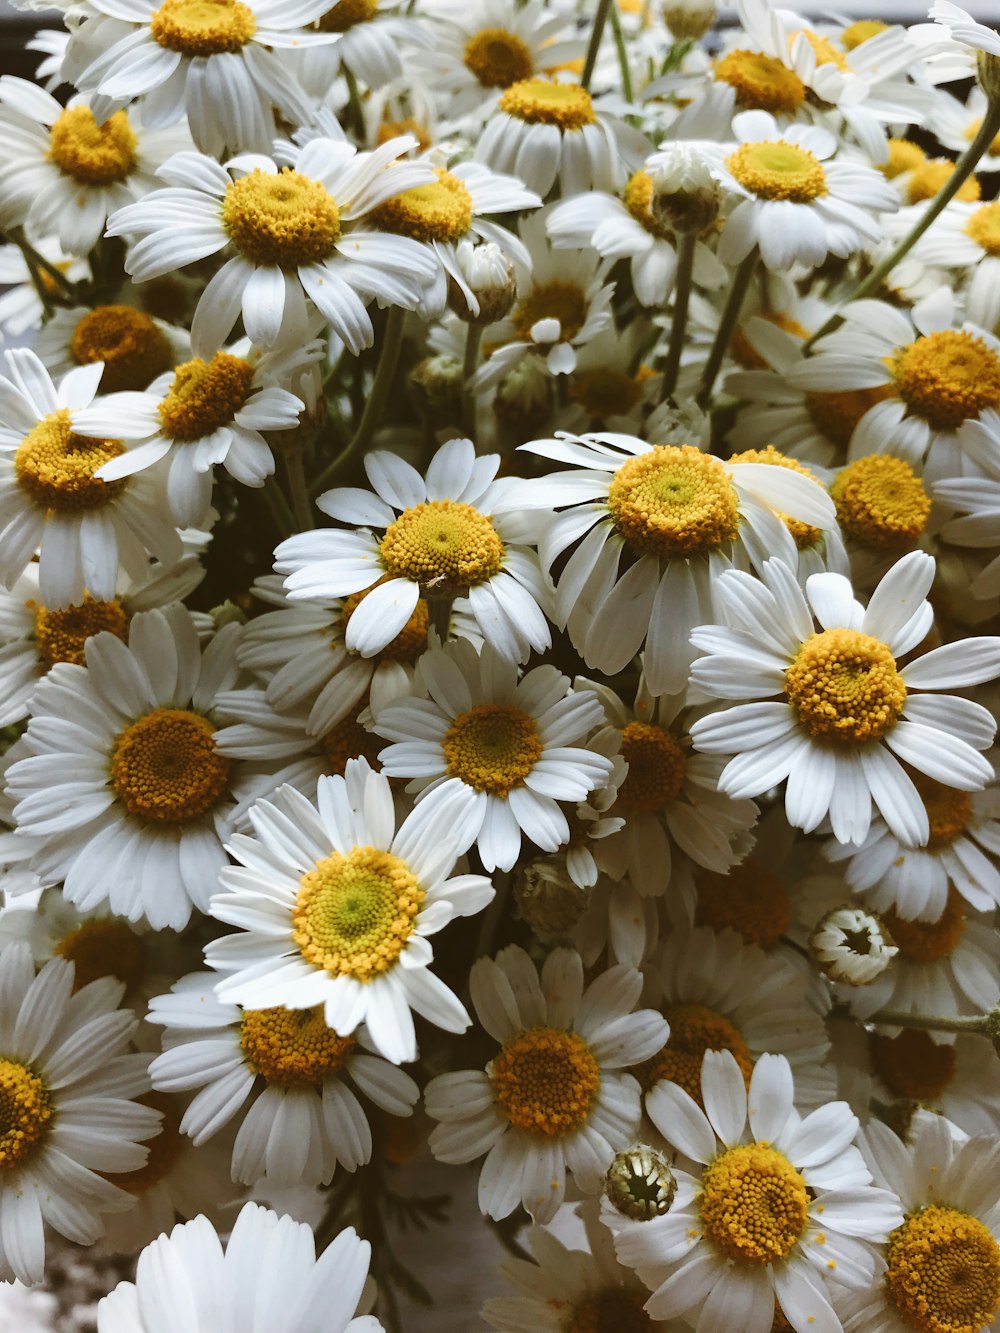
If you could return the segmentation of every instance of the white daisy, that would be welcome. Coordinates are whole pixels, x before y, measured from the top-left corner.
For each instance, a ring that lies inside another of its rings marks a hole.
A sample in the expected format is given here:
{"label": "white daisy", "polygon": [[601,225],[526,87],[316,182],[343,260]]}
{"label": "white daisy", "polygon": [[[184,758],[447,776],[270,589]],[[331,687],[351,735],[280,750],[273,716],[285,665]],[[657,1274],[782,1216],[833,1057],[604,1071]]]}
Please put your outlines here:
{"label": "white daisy", "polygon": [[402,78],[410,73],[415,50],[428,44],[427,24],[423,13],[420,21],[399,12],[398,0],[331,0],[327,0],[327,7],[316,23],[321,32],[335,35],[334,44],[288,51],[289,63],[309,93],[320,99],[327,98],[338,73],[348,70],[370,90],[382,89],[389,81]]}
{"label": "white daisy", "polygon": [[[13,338],[30,330],[39,330],[46,312],[33,276],[21,248],[12,243],[0,246],[0,286],[3,290],[0,300],[0,327]],[[90,277],[90,267],[86,260],[64,252],[52,236],[32,240],[33,248],[67,278],[70,283],[82,281]],[[48,284],[54,286],[54,279],[40,270],[38,279],[44,290]],[[48,357],[43,354],[42,359],[49,365]]]}
{"label": "white daisy", "polygon": [[614,1154],[633,1140],[639,1124],[639,1088],[624,1068],[646,1057],[664,1043],[667,1023],[651,1009],[635,1010],[643,986],[640,972],[620,965],[603,971],[585,990],[581,957],[570,949],[557,949],[548,955],[540,974],[525,951],[512,944],[492,959],[480,958],[470,972],[471,994],[481,1024],[501,1047],[485,1069],[444,1073],[430,1082],[425,1091],[427,1113],[438,1122],[430,1137],[431,1150],[439,1161],[464,1164],[486,1154],[479,1180],[479,1202],[482,1213],[500,1221],[521,1204],[537,1223],[551,1221],[563,1200],[567,1166],[579,1187],[594,1193]]}
{"label": "white daisy", "polygon": [[958,431],[957,440],[962,453],[982,475],[946,476],[935,482],[931,489],[933,497],[950,511],[950,516],[940,529],[941,540],[956,546],[984,551],[988,561],[972,581],[969,590],[974,598],[985,601],[1000,595],[1000,555],[995,553],[1000,546],[1000,412],[987,408],[978,420],[965,422]]}
{"label": "white daisy", "polygon": [[434,956],[428,938],[455,917],[478,913],[493,897],[493,886],[483,877],[465,874],[449,879],[465,829],[407,817],[397,831],[390,782],[362,761],[350,761],[344,777],[320,778],[317,809],[292,787],[282,787],[271,802],[259,802],[249,813],[257,838],[235,835],[228,848],[240,864],[220,872],[225,891],[212,899],[211,915],[240,930],[210,943],[204,953],[209,966],[225,974],[215,987],[220,1000],[243,1007],[305,1009],[324,1006],[326,1025],[345,1038],[364,1022],[376,1051],[396,1064],[417,1057],[411,1008],[445,1031],[463,1032],[470,1021],[461,1002],[428,968]]}
{"label": "white daisy", "polygon": [[[981,128],[989,105],[989,100],[981,88],[974,85],[964,104],[943,91],[938,92],[934,112],[934,134],[942,146],[960,154],[967,148]],[[976,165],[976,174],[1000,171],[1000,135],[988,148]]]}
{"label": "white daisy", "polygon": [[[983,1060],[983,1037],[979,1034],[960,1034],[953,1040],[935,1040],[926,1030],[903,1028],[893,1037],[875,1029],[868,1034],[852,1025],[867,1044],[866,1072],[870,1086],[867,1090],[865,1109],[878,1100],[893,1107],[893,1099],[902,1099],[900,1123],[905,1125],[907,1106],[911,1111],[914,1103],[949,1119],[968,1135],[996,1135],[996,1107],[1000,1092],[1000,1062]],[[858,1081],[856,1071],[851,1070],[852,1079]]]}
{"label": "white daisy", "polygon": [[105,365],[99,388],[104,393],[146,390],[153,380],[176,364],[190,358],[190,339],[186,330],[158,319],[132,304],[100,304],[93,307],[58,308],[39,331],[33,345],[54,380],[78,366],[100,361]]}
{"label": "white daisy", "polygon": [[965,10],[948,0],[934,0],[929,11],[929,17],[943,25],[956,42],[974,52],[982,52],[995,56],[1000,56],[1000,34],[993,28],[979,23]]}
{"label": "white daisy", "polygon": [[915,245],[912,254],[925,262],[942,268],[963,270],[966,277],[965,312],[969,321],[981,328],[992,330],[1000,323],[1000,203],[994,200],[987,202],[952,202]]}

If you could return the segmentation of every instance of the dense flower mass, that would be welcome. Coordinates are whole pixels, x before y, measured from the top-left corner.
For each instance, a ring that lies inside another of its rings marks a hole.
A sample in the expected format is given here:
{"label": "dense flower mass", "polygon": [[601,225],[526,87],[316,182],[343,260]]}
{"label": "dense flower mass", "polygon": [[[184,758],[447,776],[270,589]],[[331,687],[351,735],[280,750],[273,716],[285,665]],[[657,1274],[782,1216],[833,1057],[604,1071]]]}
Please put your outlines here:
{"label": "dense flower mass", "polygon": [[[32,39],[38,75],[0,79],[0,714],[0,1327],[19,1327],[4,1301],[102,1264],[87,1294],[101,1333],[401,1333],[426,1296],[431,1328],[471,1328],[466,1273],[476,1273],[482,1321],[503,1333],[963,1333],[1000,1331],[1000,123],[1000,35],[989,5],[936,0],[907,26],[861,0],[797,11],[770,0],[88,0]],[[426,1229],[458,1279],[445,1290],[415,1263],[409,1236]],[[494,1276],[481,1259],[497,1238],[511,1254]]]}

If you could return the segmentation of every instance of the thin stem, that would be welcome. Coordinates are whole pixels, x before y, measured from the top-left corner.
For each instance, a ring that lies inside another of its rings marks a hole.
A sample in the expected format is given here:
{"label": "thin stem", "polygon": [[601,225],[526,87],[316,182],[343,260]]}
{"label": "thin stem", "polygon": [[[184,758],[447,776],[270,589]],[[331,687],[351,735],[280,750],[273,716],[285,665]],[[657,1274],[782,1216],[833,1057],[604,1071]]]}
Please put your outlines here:
{"label": "thin stem", "polygon": [[627,48],[624,36],[620,15],[617,4],[612,4],[610,8],[610,15],[612,30],[619,62],[623,97],[626,102],[631,104],[634,98],[634,90]]}
{"label": "thin stem", "polygon": [[711,398],[714,385],[740,316],[746,295],[758,262],[758,252],[755,246],[737,269],[710,354],[703,373],[701,385],[697,400],[700,407],[705,407]]}
{"label": "thin stem", "polygon": [[342,65],[348,92],[348,102],[350,122],[359,142],[363,143],[365,136],[365,126],[364,113],[358,83],[351,69],[347,65]]}
{"label": "thin stem", "polygon": [[[67,299],[76,301],[75,287],[60,269],[42,255],[26,238],[20,228],[10,230],[10,237],[22,252],[30,270],[35,269],[49,277],[56,287]],[[48,293],[51,300],[52,293]]]}
{"label": "thin stem", "polygon": [[301,445],[293,445],[282,450],[282,456],[287,484],[292,503],[292,511],[298,531],[308,531],[313,527],[312,508],[304,468],[304,452]]}
{"label": "thin stem", "polygon": [[483,326],[477,323],[469,323],[467,331],[464,355],[462,405],[463,425],[469,437],[475,440],[477,424],[476,415],[476,394],[469,383],[478,367]]}
{"label": "thin stem", "polygon": [[585,89],[589,89],[596,63],[599,47],[608,15],[612,5],[612,0],[600,0],[594,19],[583,71],[581,78],[581,86]]}
{"label": "thin stem", "polygon": [[451,617],[454,597],[428,597],[428,611],[430,624],[436,632],[442,645],[448,642],[450,634]]}
{"label": "thin stem", "polygon": [[279,534],[283,537],[295,533],[298,529],[296,519],[274,478],[270,478],[265,484],[261,492],[263,498],[269,510]]}
{"label": "thin stem", "polygon": [[988,1033],[989,1015],[963,1016],[937,1016],[889,1010],[884,1010],[870,1016],[866,1021],[874,1024],[955,1033]]}
{"label": "thin stem", "polygon": [[676,283],[668,353],[663,375],[662,398],[666,400],[672,397],[676,388],[684,343],[692,284],[692,277],[697,238],[694,233],[682,233],[678,242]]}

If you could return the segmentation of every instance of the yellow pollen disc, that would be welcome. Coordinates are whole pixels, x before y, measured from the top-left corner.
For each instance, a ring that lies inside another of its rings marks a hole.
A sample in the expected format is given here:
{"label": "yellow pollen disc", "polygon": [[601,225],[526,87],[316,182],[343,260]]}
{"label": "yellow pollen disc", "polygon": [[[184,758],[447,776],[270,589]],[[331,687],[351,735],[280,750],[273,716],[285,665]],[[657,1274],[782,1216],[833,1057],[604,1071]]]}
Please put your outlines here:
{"label": "yellow pollen disc", "polygon": [[[915,204],[932,199],[947,183],[954,171],[955,165],[950,159],[927,159],[915,167],[907,186],[907,203]],[[969,176],[960,186],[955,198],[963,202],[978,202],[981,198],[981,186],[976,176]]]}
{"label": "yellow pollen disc", "polygon": [[226,53],[237,53],[254,36],[257,24],[252,10],[238,0],[166,0],[153,14],[150,23],[151,35],[162,47],[188,57],[205,57]]}
{"label": "yellow pollen disc", "polygon": [[858,631],[832,628],[813,635],[802,646],[786,673],[786,694],[801,723],[813,737],[845,744],[865,743],[881,739],[899,718],[906,700],[906,687],[896,668],[895,660],[885,643]]}
{"label": "yellow pollen disc", "polygon": [[900,552],[912,549],[923,532],[930,512],[931,503],[921,480],[904,460],[885,454],[873,454],[856,460],[838,474],[830,488],[841,528],[866,546]]}
{"label": "yellow pollen disc", "polygon": [[70,351],[77,364],[106,363],[99,388],[105,393],[145,389],[150,382],[170,366],[172,349],[165,335],[150,316],[132,307],[123,305],[104,305],[87,312],[77,323],[70,340]]}
{"label": "yellow pollen disc", "polygon": [[646,171],[638,171],[631,176],[622,193],[622,202],[630,214],[646,231],[660,239],[673,240],[674,231],[657,218],[652,211],[653,189],[652,179]]}
{"label": "yellow pollen disc", "polygon": [[626,778],[619,789],[618,799],[627,809],[638,812],[660,811],[679,796],[686,772],[686,755],[681,743],[668,731],[658,725],[632,721],[625,726],[622,735],[621,754],[629,766]]}
{"label": "yellow pollen disc", "polygon": [[337,724],[321,738],[320,745],[326,760],[326,772],[331,775],[344,775],[348,759],[364,758],[376,772],[382,768],[377,756],[385,743],[381,738],[368,731],[354,717],[347,717]]}
{"label": "yellow pollen disc", "polygon": [[45,1133],[53,1111],[49,1095],[42,1080],[27,1065],[5,1058],[0,1058],[0,1171],[15,1168],[31,1156]]}
{"label": "yellow pollen disc", "polygon": [[870,1033],[870,1048],[872,1063],[877,1074],[894,1097],[910,1099],[922,1103],[934,1103],[954,1078],[957,1064],[954,1045],[936,1043],[927,1032],[916,1029],[904,1029],[896,1037],[889,1037],[877,1032]]}
{"label": "yellow pollen disc", "polygon": [[689,445],[677,446],[658,446],[625,462],[614,474],[609,488],[608,505],[617,530],[638,550],[666,558],[690,556],[715,549],[735,539],[739,531],[738,496],[721,461]]}
{"label": "yellow pollen disc", "polygon": [[150,713],[126,727],[116,738],[111,758],[111,785],[116,795],[131,815],[154,823],[177,824],[193,820],[209,812],[220,800],[228,785],[230,761],[215,748],[213,725],[204,717],[186,710],[162,708]]}
{"label": "yellow pollen disc", "polygon": [[394,138],[409,134],[417,139],[419,152],[425,152],[433,145],[433,139],[425,125],[412,116],[396,120],[384,120],[380,123],[376,136],[376,146],[380,146]]}
{"label": "yellow pollen disc", "polygon": [[563,280],[553,280],[533,286],[531,292],[513,311],[512,318],[518,337],[524,340],[530,340],[532,328],[539,320],[553,318],[559,321],[561,328],[560,338],[564,341],[570,341],[579,333],[587,318],[587,299],[585,291],[578,284]]}
{"label": "yellow pollen disc", "polygon": [[828,193],[825,173],[821,162],[810,151],[782,140],[746,143],[726,158],[726,166],[736,181],[752,194],[764,199],[808,203]]}
{"label": "yellow pollen disc", "polygon": [[753,1066],[750,1052],[741,1034],[732,1022],[711,1008],[696,1004],[673,1003],[663,1006],[663,1014],[670,1024],[670,1038],[660,1052],[631,1071],[647,1091],[664,1078],[679,1085],[701,1106],[701,1070],[705,1052],[727,1050],[734,1056],[748,1086]]}
{"label": "yellow pollen disc", "polygon": [[907,172],[913,171],[927,161],[927,154],[921,146],[914,142],[904,138],[890,138],[887,142],[888,160],[878,168],[888,179],[893,179]]}
{"label": "yellow pollen disc", "polygon": [[896,396],[891,384],[868,388],[830,392],[810,392],[805,395],[806,407],[818,431],[843,449],[847,448],[856,426],[868,410],[877,403]]}
{"label": "yellow pollen disc", "polygon": [[512,117],[529,124],[551,124],[566,132],[579,131],[596,121],[590,94],[578,85],[535,79],[525,79],[512,84],[502,95],[499,102],[500,109]]}
{"label": "yellow pollen disc", "polygon": [[643,1296],[619,1289],[614,1289],[588,1298],[573,1307],[567,1322],[560,1324],[559,1333],[650,1333],[655,1327],[651,1318],[643,1308]]}
{"label": "yellow pollen disc", "polygon": [[600,1090],[600,1070],[596,1059],[589,1047],[578,1034],[548,1027],[537,1027],[521,1033],[504,1044],[488,1069],[495,1098],[513,1126],[541,1139],[559,1138],[577,1131],[586,1121]]}
{"label": "yellow pollen disc", "polygon": [[925,418],[936,430],[956,429],[965,419],[978,418],[983,409],[1000,407],[1000,358],[983,339],[971,333],[957,330],[944,330],[921,337],[911,344],[897,351],[892,360],[891,369],[899,395],[914,413]]}
{"label": "yellow pollen disc", "polygon": [[1000,255],[1000,202],[994,201],[979,208],[968,221],[965,231],[988,254],[994,256]]}
{"label": "yellow pollen disc", "polygon": [[966,830],[973,811],[971,793],[949,787],[926,775],[912,771],[910,775],[918,790],[927,812],[930,832],[926,846],[929,851],[949,845]]}
{"label": "yellow pollen disc", "polygon": [[789,35],[789,49],[793,45],[797,37],[804,36],[816,59],[817,66],[832,64],[839,70],[843,72],[848,71],[850,67],[844,55],[833,44],[828,38],[824,37],[810,29],[803,29]]}
{"label": "yellow pollen disc", "polygon": [[[752,345],[742,329],[737,329],[730,346],[730,354],[737,363],[747,369],[754,370],[769,369],[769,364]],[[797,320],[779,311],[762,311],[756,312],[758,317],[789,333],[805,342],[810,338],[810,331]]]}
{"label": "yellow pollen disc", "polygon": [[137,140],[124,110],[117,112],[99,125],[89,107],[75,106],[62,111],[50,131],[49,157],[61,171],[83,185],[102,186],[124,181],[134,169]]}
{"label": "yellow pollen disc", "polygon": [[293,938],[305,961],[335,977],[351,976],[365,983],[394,965],[412,932],[424,895],[414,875],[397,856],[370,847],[354,847],[345,857],[335,852],[302,876],[293,913]]}
{"label": "yellow pollen disc", "polygon": [[378,14],[379,0],[338,0],[320,20],[318,26],[322,32],[345,32],[357,24],[372,21]]}
{"label": "yellow pollen disc", "polygon": [[807,1223],[809,1199],[804,1179],[782,1153],[765,1143],[752,1143],[728,1149],[706,1167],[703,1174],[700,1210],[704,1232],[731,1261],[760,1267],[787,1258],[804,1232]]}
{"label": "yellow pollen disc", "polygon": [[158,410],[163,434],[177,441],[192,441],[205,437],[232,420],[251,392],[254,368],[247,360],[222,352],[216,352],[209,362],[197,357],[176,367],[173,381]]}
{"label": "yellow pollen disc", "polygon": [[161,1112],[162,1118],[160,1130],[154,1137],[143,1141],[143,1146],[148,1149],[148,1159],[142,1167],[128,1173],[105,1173],[105,1179],[134,1196],[142,1195],[159,1183],[171,1170],[183,1146],[183,1137],[180,1132],[182,1111],[176,1098],[161,1092],[153,1091],[134,1100],[140,1104]]}
{"label": "yellow pollen disc", "polygon": [[450,774],[478,790],[504,798],[516,787],[520,787],[544,752],[534,720],[521,710],[510,705],[482,704],[457,715],[441,743]]}
{"label": "yellow pollen disc", "polygon": [[109,602],[94,600],[86,593],[84,603],[59,610],[50,610],[40,605],[35,605],[35,638],[37,650],[44,661],[52,665],[58,662],[67,662],[77,665],[84,665],[84,644],[88,638],[102,631],[111,632],[124,642],[127,638],[128,618],[118,599]]}
{"label": "yellow pollen disc", "polygon": [[145,968],[145,946],[141,937],[131,930],[125,921],[115,918],[103,918],[85,921],[58,942],[52,951],[57,955],[75,964],[74,991],[97,979],[110,976],[123,982],[128,990],[134,988],[142,978]]}
{"label": "yellow pollen disc", "polygon": [[945,909],[937,921],[929,922],[902,919],[893,908],[880,914],[902,958],[917,963],[933,962],[950,956],[961,941],[965,926],[965,912],[962,898],[955,889],[950,888]]}
{"label": "yellow pollen disc", "polygon": [[291,169],[283,168],[275,174],[256,169],[228,185],[222,207],[223,226],[239,252],[254,264],[292,269],[323,260],[330,255],[341,235],[339,207],[323,185]]}
{"label": "yellow pollen disc", "polygon": [[[970,142],[976,137],[982,128],[983,122],[982,118],[977,118],[968,125],[964,133],[965,139]],[[992,156],[1000,155],[1000,134],[998,134],[992,142],[987,152]]]}
{"label": "yellow pollen disc", "polygon": [[840,38],[845,49],[851,51],[880,33],[888,30],[889,25],[883,21],[877,20],[859,20],[845,27],[841,33]]}
{"label": "yellow pollen disc", "polygon": [[[745,463],[757,463],[780,467],[794,471],[820,484],[819,480],[811,470],[796,460],[783,454],[771,444],[762,449],[751,449],[731,456],[729,460],[730,464]],[[774,511],[788,529],[799,549],[808,549],[815,545],[821,538],[820,530],[779,511]]]}
{"label": "yellow pollen disc", "polygon": [[584,408],[592,420],[605,421],[610,417],[628,415],[636,405],[642,392],[640,383],[634,378],[622,372],[611,369],[595,369],[576,372],[570,379],[570,399]]}
{"label": "yellow pollen disc", "polygon": [[[398,635],[375,656],[377,661],[415,662],[427,646],[429,621],[428,605],[425,599],[420,598],[408,621]],[[377,587],[388,581],[388,576],[384,576],[369,588],[343,598],[340,610],[341,622],[345,629],[361,602]]]}
{"label": "yellow pollen disc", "polygon": [[124,447],[119,441],[81,436],[72,432],[70,410],[63,408],[43,418],[23,440],[14,457],[16,476],[21,487],[36,504],[57,512],[69,513],[98,509],[111,502],[126,489],[128,478],[107,482],[95,477],[96,471],[104,464],[124,453]]}
{"label": "yellow pollen disc", "polygon": [[471,587],[489,580],[500,572],[506,550],[490,519],[470,505],[449,499],[424,502],[403,511],[387,530],[380,546],[381,561],[390,578],[406,578],[418,583],[425,592],[442,596],[452,596],[464,593]]}
{"label": "yellow pollen disc", "polygon": [[353,1037],[341,1037],[326,1025],[322,1005],[312,1009],[290,1010],[280,1007],[246,1011],[242,1014],[240,1036],[241,1046],[250,1068],[269,1082],[284,1087],[319,1087],[325,1079],[340,1072],[357,1044]]}
{"label": "yellow pollen disc", "polygon": [[696,880],[697,894],[696,922],[718,931],[727,928],[735,929],[746,943],[768,948],[776,944],[788,927],[791,914],[790,900],[783,886],[760,862],[751,857],[724,874],[703,870],[698,873]]}
{"label": "yellow pollen disc", "polygon": [[714,74],[716,81],[723,82],[734,88],[739,109],[755,109],[775,113],[794,114],[804,103],[807,89],[797,74],[776,59],[763,53],[746,50],[734,50],[716,64]]}
{"label": "yellow pollen disc", "polygon": [[981,1220],[953,1208],[931,1205],[909,1216],[889,1237],[885,1281],[892,1299],[908,1325],[921,1333],[979,1333],[992,1324],[1000,1302],[1000,1246]]}
{"label": "yellow pollen disc", "polygon": [[436,182],[413,188],[391,198],[372,211],[372,220],[380,227],[393,233],[408,236],[420,241],[456,242],[468,232],[472,216],[472,199],[464,183],[450,172],[438,169]]}
{"label": "yellow pollen disc", "polygon": [[517,82],[528,80],[534,72],[534,63],[530,49],[520,37],[504,28],[491,28],[481,30],[468,39],[464,48],[463,59],[465,66],[484,87],[505,89]]}

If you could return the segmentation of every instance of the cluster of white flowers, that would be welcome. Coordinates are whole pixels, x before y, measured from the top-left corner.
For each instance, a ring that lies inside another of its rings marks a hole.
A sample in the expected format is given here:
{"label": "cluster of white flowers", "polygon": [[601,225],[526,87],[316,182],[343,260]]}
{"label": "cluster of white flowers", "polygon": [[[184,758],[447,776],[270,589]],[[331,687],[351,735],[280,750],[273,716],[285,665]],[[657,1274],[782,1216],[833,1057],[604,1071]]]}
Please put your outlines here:
{"label": "cluster of white flowers", "polygon": [[[704,0],[65,0],[65,31],[39,34],[39,83],[0,77],[0,325],[11,338],[0,380],[0,1281],[43,1284],[52,1241],[138,1258],[135,1274],[100,1302],[98,1333],[367,1333],[398,1326],[397,1290],[415,1289],[386,1219],[436,1211],[395,1188],[400,1161],[417,1154],[479,1169],[479,1209],[516,1252],[482,1318],[505,1333],[977,1333],[1000,1328],[1000,749],[1000,200],[1000,35],[944,0],[916,25],[808,18],[764,0],[738,0],[735,27]],[[569,1250],[554,1232],[576,1210],[587,1249]]]}

